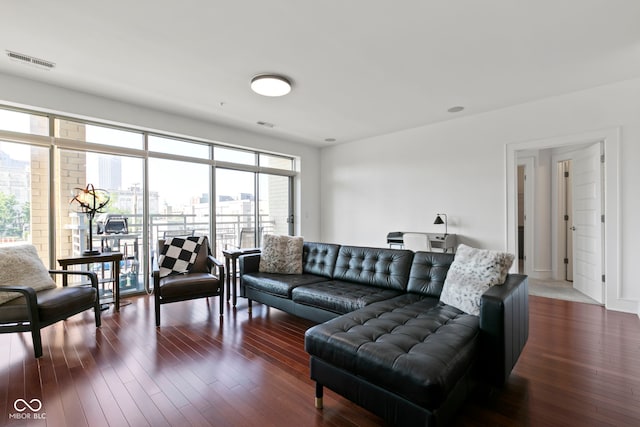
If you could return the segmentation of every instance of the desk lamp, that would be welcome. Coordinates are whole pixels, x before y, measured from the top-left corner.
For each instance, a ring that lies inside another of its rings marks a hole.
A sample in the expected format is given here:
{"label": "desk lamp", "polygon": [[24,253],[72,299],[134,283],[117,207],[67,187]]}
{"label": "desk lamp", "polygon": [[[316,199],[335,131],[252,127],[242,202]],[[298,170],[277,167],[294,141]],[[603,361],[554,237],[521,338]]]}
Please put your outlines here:
{"label": "desk lamp", "polygon": [[[438,213],[434,222],[434,224],[439,224],[437,225],[444,224],[445,224],[445,232],[444,236],[445,238],[448,234],[448,224],[447,215],[443,213]],[[444,216],[444,222],[443,220],[441,216]]]}

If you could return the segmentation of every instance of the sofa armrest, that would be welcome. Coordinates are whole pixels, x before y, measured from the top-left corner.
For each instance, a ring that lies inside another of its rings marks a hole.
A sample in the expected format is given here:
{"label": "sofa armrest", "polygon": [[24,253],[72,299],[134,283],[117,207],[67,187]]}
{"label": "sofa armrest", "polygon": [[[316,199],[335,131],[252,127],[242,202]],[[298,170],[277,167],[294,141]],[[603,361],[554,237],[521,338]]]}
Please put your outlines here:
{"label": "sofa armrest", "polygon": [[261,254],[258,253],[245,255],[239,257],[239,266],[240,278],[243,274],[257,272],[259,271],[260,258]]}
{"label": "sofa armrest", "polygon": [[[240,279],[239,286],[239,295],[246,298],[246,294],[244,281],[243,276],[248,273],[254,273],[259,271],[260,258],[261,254],[259,252],[254,254],[250,254],[244,255],[239,257],[239,275]],[[249,301],[249,310],[251,307],[251,301]]]}
{"label": "sofa armrest", "polygon": [[527,276],[515,274],[510,274],[503,285],[494,286],[482,295],[480,313],[481,346],[480,369],[489,383],[498,386],[503,385],[517,361],[528,339],[529,325],[528,285]]}

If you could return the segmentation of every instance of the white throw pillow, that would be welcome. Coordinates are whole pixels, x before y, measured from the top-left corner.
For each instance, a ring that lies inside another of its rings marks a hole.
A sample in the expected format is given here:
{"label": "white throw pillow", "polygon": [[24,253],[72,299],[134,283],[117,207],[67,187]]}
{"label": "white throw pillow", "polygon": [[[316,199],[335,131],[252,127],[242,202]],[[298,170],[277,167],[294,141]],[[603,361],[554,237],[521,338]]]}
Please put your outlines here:
{"label": "white throw pillow", "polygon": [[461,244],[456,251],[455,258],[448,271],[440,298],[441,302],[450,305],[470,314],[480,315],[480,303],[482,294],[488,290],[491,286],[503,284],[514,259],[513,254],[489,250],[477,249]]}
{"label": "white throw pillow", "polygon": [[[56,284],[50,276],[47,269],[39,257],[36,248],[32,245],[21,244],[12,246],[0,247],[0,286],[27,286],[33,288],[36,292],[42,290],[55,288]],[[0,304],[22,296],[22,294],[14,292],[0,292]]]}
{"label": "white throw pillow", "polygon": [[303,270],[302,264],[303,248],[303,238],[283,235],[270,235],[268,234],[263,236],[263,243],[259,267],[260,272],[287,274],[301,274]]}

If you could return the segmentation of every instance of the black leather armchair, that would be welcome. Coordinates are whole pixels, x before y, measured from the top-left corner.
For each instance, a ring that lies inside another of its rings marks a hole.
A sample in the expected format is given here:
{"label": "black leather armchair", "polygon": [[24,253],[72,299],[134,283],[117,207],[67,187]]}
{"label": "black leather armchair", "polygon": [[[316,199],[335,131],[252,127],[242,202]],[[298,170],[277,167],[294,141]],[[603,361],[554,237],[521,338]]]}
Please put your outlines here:
{"label": "black leather armchair", "polygon": [[[223,317],[224,301],[224,265],[210,254],[208,241],[207,237],[201,246],[194,264],[188,273],[161,277],[158,264],[154,260],[153,276],[156,326],[160,326],[160,306],[163,304],[208,297],[219,296],[219,316]],[[162,253],[165,240],[158,240],[158,254]]]}
{"label": "black leather armchair", "polygon": [[[40,358],[43,353],[41,335],[41,329],[52,324],[89,309],[94,308],[96,328],[101,325],[100,304],[98,294],[98,280],[95,273],[83,271],[48,270],[48,274],[69,276],[73,275],[84,276],[90,280],[90,285],[65,285],[50,289],[36,290],[32,287],[24,285],[13,285],[4,281],[0,287],[0,294],[12,292],[21,293],[20,297],[8,301],[0,305],[0,333],[19,332],[31,332],[35,357]],[[38,266],[46,273],[46,267],[38,260]],[[34,247],[33,254],[37,257]]]}

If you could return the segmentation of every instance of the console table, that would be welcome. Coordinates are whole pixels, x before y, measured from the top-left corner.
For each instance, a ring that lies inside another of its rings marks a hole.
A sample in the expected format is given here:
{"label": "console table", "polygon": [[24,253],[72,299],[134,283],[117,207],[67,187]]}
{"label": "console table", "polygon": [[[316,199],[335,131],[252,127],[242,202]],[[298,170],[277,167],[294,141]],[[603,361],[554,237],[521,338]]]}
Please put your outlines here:
{"label": "console table", "polygon": [[[112,282],[113,286],[113,301],[116,311],[119,311],[120,307],[119,277],[120,275],[120,263],[123,258],[123,254],[119,252],[110,252],[94,255],[83,255],[72,257],[58,259],[58,262],[63,270],[67,270],[69,266],[76,265],[88,265],[94,263],[112,263],[110,278],[99,278],[100,283]],[[66,286],[67,276],[63,278],[64,285]],[[108,303],[112,301],[104,301]]]}
{"label": "console table", "polygon": [[[410,232],[414,233],[427,235],[429,241],[431,245],[432,249],[439,249],[445,252],[449,251],[454,252],[457,244],[457,234],[448,234],[424,232]],[[403,238],[403,233],[409,233],[409,231],[405,231],[403,232],[391,232],[387,234],[387,242],[390,247],[398,246],[402,248],[404,243]]]}
{"label": "console table", "polygon": [[240,249],[224,249],[222,252],[225,258],[225,266],[227,274],[226,277],[226,290],[227,300],[228,302],[231,295],[230,289],[233,284],[233,307],[235,307],[237,302],[237,261],[239,257],[243,255],[262,252],[260,248],[242,248]]}

